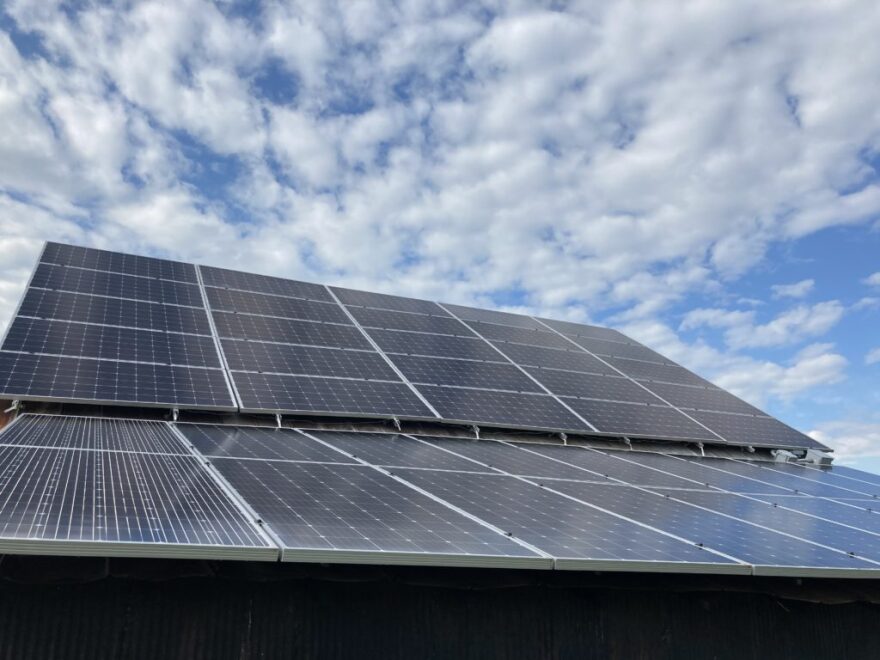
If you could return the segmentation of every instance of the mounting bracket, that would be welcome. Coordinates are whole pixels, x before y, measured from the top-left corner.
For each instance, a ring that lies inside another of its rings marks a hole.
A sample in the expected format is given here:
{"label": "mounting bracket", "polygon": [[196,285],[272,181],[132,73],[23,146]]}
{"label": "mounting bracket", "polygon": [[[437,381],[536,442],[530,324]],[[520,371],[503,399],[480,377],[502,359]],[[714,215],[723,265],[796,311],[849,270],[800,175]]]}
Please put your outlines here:
{"label": "mounting bracket", "polygon": [[479,440],[480,438],[480,430],[478,425],[475,424],[471,426],[471,428],[475,434],[475,438]]}
{"label": "mounting bracket", "polygon": [[172,420],[177,423],[179,416],[179,409],[177,408],[172,408]]}
{"label": "mounting bracket", "polygon": [[276,423],[277,428],[282,428],[282,416],[280,413],[276,413],[275,417]]}
{"label": "mounting bracket", "polygon": [[8,408],[3,411],[5,413],[16,412],[20,409],[21,405],[20,400],[13,400]]}
{"label": "mounting bracket", "polygon": [[397,416],[392,416],[392,420],[397,430],[397,431],[402,432],[402,427],[400,421]]}

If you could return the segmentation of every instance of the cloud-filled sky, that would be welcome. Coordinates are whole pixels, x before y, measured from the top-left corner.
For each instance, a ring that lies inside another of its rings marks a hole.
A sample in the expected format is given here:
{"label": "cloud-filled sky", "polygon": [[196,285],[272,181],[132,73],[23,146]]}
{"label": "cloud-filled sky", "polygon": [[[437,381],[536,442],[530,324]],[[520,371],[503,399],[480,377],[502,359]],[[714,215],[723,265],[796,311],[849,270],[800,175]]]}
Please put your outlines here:
{"label": "cloud-filled sky", "polygon": [[502,308],[615,326],[835,448],[839,461],[880,470],[880,4],[874,1],[792,2],[364,2],[82,2],[6,0],[0,10],[0,323],[6,325],[45,238],[433,299]]}

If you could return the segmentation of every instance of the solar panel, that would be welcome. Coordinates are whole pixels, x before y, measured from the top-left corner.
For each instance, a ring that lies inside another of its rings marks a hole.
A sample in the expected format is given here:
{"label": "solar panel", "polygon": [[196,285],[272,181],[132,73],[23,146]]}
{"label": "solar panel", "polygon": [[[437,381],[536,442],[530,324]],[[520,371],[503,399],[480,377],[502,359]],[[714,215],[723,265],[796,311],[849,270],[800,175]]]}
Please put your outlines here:
{"label": "solar panel", "polygon": [[18,316],[11,324],[4,345],[5,350],[37,354],[70,356],[139,362],[220,368],[220,362],[213,338],[209,336],[174,333],[74,323],[63,321],[51,321]]}
{"label": "solar panel", "polygon": [[479,388],[489,388],[523,392],[544,392],[539,386],[513,365],[428,357],[393,355],[392,360],[410,382],[418,384],[432,384]]}
{"label": "solar panel", "polygon": [[376,466],[448,470],[471,472],[487,471],[485,467],[451,453],[442,451],[433,446],[401,434],[308,430],[307,433],[359,459]]}
{"label": "solar panel", "polygon": [[758,499],[784,510],[793,510],[809,515],[868,531],[880,535],[880,516],[874,508],[858,506],[824,498],[799,496],[759,495],[752,495],[753,499]]}
{"label": "solar panel", "polygon": [[[569,500],[547,490],[508,476],[432,471],[401,470],[397,472],[408,481],[440,497],[557,558],[557,568],[604,568],[614,570],[707,570],[719,572],[741,572],[735,562],[703,549],[591,507]],[[574,484],[578,482],[553,482],[561,484]]]}
{"label": "solar panel", "polygon": [[542,367],[586,373],[601,374],[618,374],[615,370],[594,357],[584,353],[500,342],[492,342],[500,351],[514,362],[522,366]]}
{"label": "solar panel", "polygon": [[506,362],[505,358],[484,341],[478,338],[440,335],[376,329],[370,327],[367,331],[370,336],[384,352],[425,356],[431,356],[501,362]]}
{"label": "solar panel", "polygon": [[391,382],[351,380],[336,378],[234,372],[235,383],[241,399],[243,412],[335,414],[346,413],[353,415],[390,417],[433,418],[433,414],[412,391],[406,384]]}
{"label": "solar panel", "polygon": [[466,321],[476,321],[529,329],[536,330],[545,329],[540,323],[529,317],[523,315],[484,309],[461,306],[445,303],[443,307],[459,318]]}
{"label": "solar panel", "polygon": [[599,431],[630,436],[642,436],[662,438],[686,438],[719,442],[720,438],[673,408],[661,405],[646,405],[582,399],[562,398],[570,407],[590,422]]}
{"label": "solar panel", "polygon": [[875,499],[880,498],[880,486],[866,481],[845,478],[828,471],[812,469],[805,466],[780,463],[772,463],[763,465],[764,470],[770,470],[802,479],[849,491],[849,497],[862,497]]}
{"label": "solar panel", "polygon": [[349,319],[339,306],[331,302],[320,302],[274,295],[265,295],[257,293],[211,287],[205,287],[211,310],[231,311],[243,313],[294,319],[349,324]]}
{"label": "solar panel", "polygon": [[550,328],[567,336],[593,338],[626,343],[634,343],[627,336],[615,330],[608,328],[564,321],[542,318],[538,319],[542,326]]}
{"label": "solar panel", "polygon": [[229,368],[234,371],[248,371],[282,373],[297,375],[331,376],[360,379],[398,381],[399,377],[380,355],[374,352],[359,350],[343,350],[327,347],[312,347],[241,340],[223,339],[222,346]]}
{"label": "solar panel", "polygon": [[773,418],[716,412],[710,412],[697,410],[689,413],[695,419],[713,430],[729,442],[742,445],[783,447],[822,447],[822,445],[800,432]]}
{"label": "solar panel", "polygon": [[392,310],[441,316],[450,316],[440,306],[433,302],[378,293],[361,291],[336,287],[331,287],[333,292],[343,305],[366,307],[377,309]]}
{"label": "solar panel", "polygon": [[222,370],[169,366],[165,365],[37,355],[0,351],[0,395],[6,398],[40,400],[68,400],[98,403],[134,404],[169,407],[190,407],[227,410],[235,409]]}
{"label": "solar panel", "polygon": [[576,372],[542,368],[527,368],[528,372],[554,394],[564,397],[586,398],[637,403],[663,405],[662,401],[647,390],[627,378],[607,375],[598,375]]}
{"label": "solar panel", "polygon": [[213,316],[220,338],[236,338],[283,343],[350,348],[370,349],[370,344],[355,326],[247,315],[214,311]]}
{"label": "solar panel", "polygon": [[610,357],[605,359],[623,374],[637,380],[656,381],[706,387],[715,387],[710,383],[680,366],[673,365],[666,365],[623,358]]}
{"label": "solar panel", "polygon": [[[224,559],[275,559],[278,552],[264,535],[255,527],[193,456],[102,448],[147,447],[153,442],[160,451],[168,447],[167,425],[153,422],[131,422],[124,424],[93,419],[77,421],[61,418],[22,418],[0,435],[0,443],[12,433],[16,445],[0,444],[0,549],[6,553],[184,557]],[[63,447],[33,446],[47,434],[60,439]],[[129,436],[134,426],[138,427],[136,442]]]}
{"label": "solar panel", "polygon": [[621,357],[665,364],[671,364],[671,361],[657,353],[643,346],[629,343],[625,344],[620,342],[584,337],[574,337],[570,339],[578,345],[596,355],[604,356]]}
{"label": "solar panel", "polygon": [[70,266],[146,277],[166,279],[192,283],[197,283],[195,267],[191,264],[140,256],[63,244],[47,242],[42,258],[45,263],[66,266]]}
{"label": "solar panel", "polygon": [[665,496],[630,487],[624,487],[569,481],[560,481],[553,484],[552,489],[650,526],[689,540],[702,546],[748,562],[761,574],[829,574],[835,570],[873,574],[880,566],[848,555],[844,552],[830,549],[804,539],[785,535],[776,531],[693,506]]}
{"label": "solar panel", "polygon": [[341,453],[328,448],[293,429],[178,423],[175,428],[202,454],[209,457],[227,457],[266,460],[278,460],[303,462],[356,463]]}
{"label": "solar panel", "polygon": [[434,334],[453,335],[469,337],[475,335],[467,327],[458,321],[449,317],[390,311],[366,308],[352,307],[349,311],[361,325],[367,328],[375,328],[405,330],[415,332],[429,332]]}
{"label": "solar panel", "polygon": [[565,339],[556,334],[550,332],[517,328],[473,321],[468,321],[468,326],[481,336],[492,341],[497,341],[549,348],[556,348],[568,351],[574,347]]}
{"label": "solar panel", "polygon": [[19,310],[19,315],[42,319],[49,319],[164,331],[206,335],[211,335],[210,323],[204,309],[111,298],[31,288],[27,291]]}
{"label": "solar panel", "polygon": [[213,267],[199,266],[204,284],[209,286],[299,298],[318,301],[333,302],[333,298],[323,285],[237,271]]}
{"label": "solar panel", "polygon": [[734,412],[755,415],[764,415],[760,410],[740,399],[720,389],[711,389],[669,384],[665,383],[647,382],[645,386],[671,404],[682,409],[693,409],[724,412]]}
{"label": "solar panel", "polygon": [[248,461],[220,458],[214,462],[221,473],[271,527],[283,543],[283,561],[329,561],[363,563],[391,563],[532,567],[546,566],[551,562],[508,538],[370,467],[265,461]]}

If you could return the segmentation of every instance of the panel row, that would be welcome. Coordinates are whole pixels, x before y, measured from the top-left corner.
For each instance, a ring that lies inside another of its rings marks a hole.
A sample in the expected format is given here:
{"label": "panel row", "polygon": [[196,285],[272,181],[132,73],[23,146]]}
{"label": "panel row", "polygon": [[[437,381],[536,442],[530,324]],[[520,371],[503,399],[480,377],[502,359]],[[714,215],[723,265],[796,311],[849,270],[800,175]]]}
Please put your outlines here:
{"label": "panel row", "polygon": [[63,244],[47,242],[40,261],[52,264],[134,275],[193,283],[197,282],[196,270],[192,264],[140,256]]}

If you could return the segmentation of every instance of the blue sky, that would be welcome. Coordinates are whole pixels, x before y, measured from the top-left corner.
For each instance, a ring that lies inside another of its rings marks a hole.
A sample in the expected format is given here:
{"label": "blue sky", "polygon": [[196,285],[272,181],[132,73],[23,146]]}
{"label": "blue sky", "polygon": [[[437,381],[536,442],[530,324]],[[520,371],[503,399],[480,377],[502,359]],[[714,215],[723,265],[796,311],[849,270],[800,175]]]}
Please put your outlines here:
{"label": "blue sky", "polygon": [[741,3],[311,2],[70,3],[11,0],[0,6],[0,324],[9,318],[43,239],[54,239],[403,294],[614,325],[835,448],[840,461],[880,471],[880,44],[880,6],[875,2]]}

